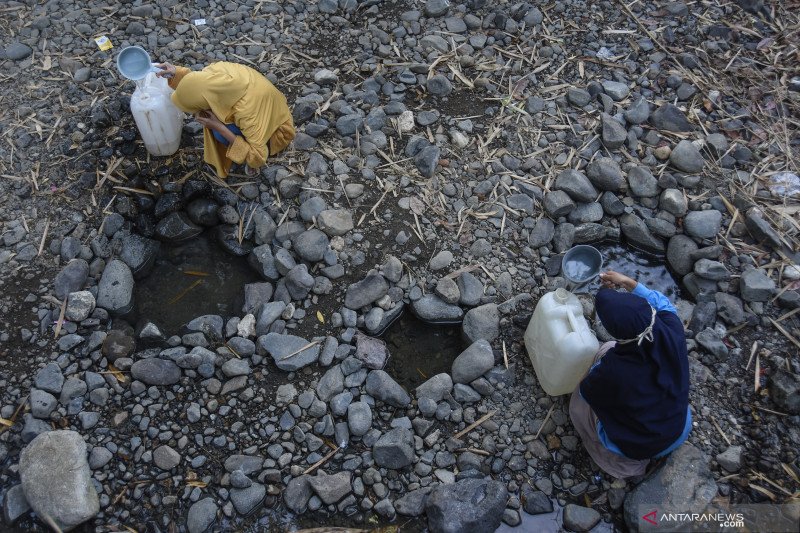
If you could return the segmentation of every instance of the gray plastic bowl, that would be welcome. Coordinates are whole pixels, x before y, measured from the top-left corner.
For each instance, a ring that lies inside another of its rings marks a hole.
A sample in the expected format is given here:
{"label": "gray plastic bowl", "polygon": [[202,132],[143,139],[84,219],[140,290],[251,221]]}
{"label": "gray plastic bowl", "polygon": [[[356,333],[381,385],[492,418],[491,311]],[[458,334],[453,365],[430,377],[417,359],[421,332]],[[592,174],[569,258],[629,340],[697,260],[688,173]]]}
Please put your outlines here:
{"label": "gray plastic bowl", "polygon": [[603,266],[603,259],[601,253],[597,249],[592,246],[586,245],[579,245],[573,247],[566,252],[562,259],[562,275],[568,280],[574,283],[584,283],[596,277],[600,272]]}

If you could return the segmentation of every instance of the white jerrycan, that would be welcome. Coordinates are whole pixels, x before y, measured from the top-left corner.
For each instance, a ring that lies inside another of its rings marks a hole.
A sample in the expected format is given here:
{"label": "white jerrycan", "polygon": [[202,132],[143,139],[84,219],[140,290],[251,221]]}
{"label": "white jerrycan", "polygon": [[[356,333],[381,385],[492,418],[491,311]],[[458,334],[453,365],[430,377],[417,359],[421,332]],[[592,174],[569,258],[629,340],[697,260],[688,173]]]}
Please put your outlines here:
{"label": "white jerrycan", "polygon": [[547,394],[554,396],[571,393],[590,367],[599,348],[599,343],[584,317],[581,303],[575,295],[562,287],[543,296],[538,303],[524,335],[525,345],[540,384]]}
{"label": "white jerrycan", "polygon": [[164,78],[157,77],[152,73],[148,73],[141,81],[137,82],[137,87],[131,98],[130,105],[131,111],[147,150],[153,156],[166,156],[171,155],[177,151],[180,145],[183,123],[183,113],[175,107],[170,98],[173,91]]}

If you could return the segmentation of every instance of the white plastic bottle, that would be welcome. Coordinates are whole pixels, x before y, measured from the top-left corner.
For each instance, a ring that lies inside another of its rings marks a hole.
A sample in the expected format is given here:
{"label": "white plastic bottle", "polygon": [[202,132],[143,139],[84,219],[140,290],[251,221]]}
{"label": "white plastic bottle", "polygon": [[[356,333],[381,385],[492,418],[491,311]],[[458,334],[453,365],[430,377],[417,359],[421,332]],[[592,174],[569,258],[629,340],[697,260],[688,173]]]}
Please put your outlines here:
{"label": "white plastic bottle", "polygon": [[583,315],[582,305],[577,297],[565,289],[560,288],[555,291],[548,293],[540,299],[524,335],[525,345],[540,384],[547,394],[554,396],[571,393],[590,367],[599,348],[599,343]]}
{"label": "white plastic bottle", "polygon": [[137,83],[137,87],[131,98],[130,105],[133,116],[147,150],[153,156],[166,156],[174,154],[178,149],[180,145],[184,117],[182,112],[175,107],[170,98],[173,91],[169,86],[167,80],[156,77],[154,73],[149,73],[144,79]]}

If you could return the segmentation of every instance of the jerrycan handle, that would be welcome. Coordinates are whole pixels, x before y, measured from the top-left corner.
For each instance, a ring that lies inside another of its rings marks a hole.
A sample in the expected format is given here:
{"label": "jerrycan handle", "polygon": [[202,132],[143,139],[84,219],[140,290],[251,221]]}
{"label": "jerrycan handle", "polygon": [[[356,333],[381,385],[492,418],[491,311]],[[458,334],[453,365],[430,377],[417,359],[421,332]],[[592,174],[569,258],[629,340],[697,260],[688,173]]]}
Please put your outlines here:
{"label": "jerrycan handle", "polygon": [[578,332],[580,328],[574,315],[571,308],[567,308],[566,311],[567,317],[573,332]]}

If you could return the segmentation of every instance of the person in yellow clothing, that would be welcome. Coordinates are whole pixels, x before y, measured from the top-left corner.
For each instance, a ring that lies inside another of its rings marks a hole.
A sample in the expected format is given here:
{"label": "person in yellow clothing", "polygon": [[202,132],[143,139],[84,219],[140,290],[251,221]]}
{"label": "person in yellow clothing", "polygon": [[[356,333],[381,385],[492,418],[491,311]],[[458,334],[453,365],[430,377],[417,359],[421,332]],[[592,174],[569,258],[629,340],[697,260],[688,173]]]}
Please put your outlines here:
{"label": "person in yellow clothing", "polygon": [[231,62],[216,62],[197,72],[167,63],[160,64],[157,76],[168,78],[170,87],[174,89],[171,101],[183,112],[195,114],[196,120],[204,126],[204,160],[215,168],[218,175],[224,179],[229,174],[232,163],[245,164],[249,175],[255,174],[257,169],[265,165],[268,157],[284,150],[296,135],[290,110],[285,97],[275,86],[260,73],[249,67]]}

